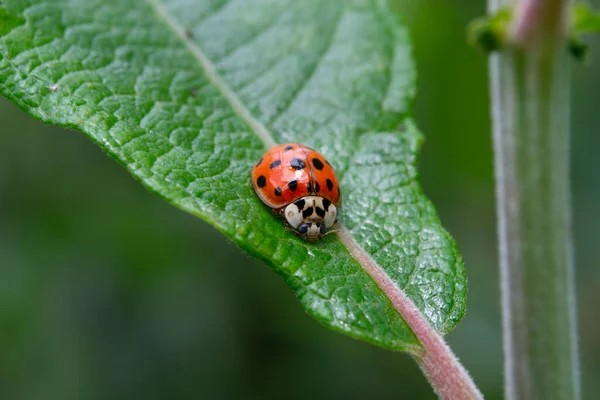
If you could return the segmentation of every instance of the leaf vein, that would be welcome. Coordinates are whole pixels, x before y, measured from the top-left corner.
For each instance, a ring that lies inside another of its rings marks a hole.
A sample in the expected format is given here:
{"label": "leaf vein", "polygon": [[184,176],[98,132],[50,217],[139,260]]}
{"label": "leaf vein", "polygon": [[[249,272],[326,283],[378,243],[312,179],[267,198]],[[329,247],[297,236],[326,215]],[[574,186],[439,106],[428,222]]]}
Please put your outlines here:
{"label": "leaf vein", "polygon": [[174,21],[169,15],[160,0],[146,0],[154,9],[157,15],[164,20],[167,25],[185,44],[203,70],[206,77],[220,92],[227,100],[235,113],[244,121],[267,147],[271,147],[276,144],[271,134],[263,124],[251,114],[236,95],[228,86],[218,73],[216,68],[213,63],[196,44],[187,38],[185,30]]}
{"label": "leaf vein", "polygon": [[300,83],[290,98],[279,112],[274,115],[269,123],[270,126],[274,126],[287,110],[289,110],[295,101],[303,92],[309,82],[315,75],[326,56],[333,45],[342,21],[345,9],[343,7],[339,12],[330,36],[327,43],[319,54],[317,59],[308,73],[304,81]]}
{"label": "leaf vein", "polygon": [[278,18],[273,18],[264,26],[260,29],[248,36],[244,41],[228,51],[224,54],[217,60],[215,60],[215,64],[221,64],[228,58],[259,40],[260,38],[272,30],[283,17],[284,13],[283,15],[278,15]]}

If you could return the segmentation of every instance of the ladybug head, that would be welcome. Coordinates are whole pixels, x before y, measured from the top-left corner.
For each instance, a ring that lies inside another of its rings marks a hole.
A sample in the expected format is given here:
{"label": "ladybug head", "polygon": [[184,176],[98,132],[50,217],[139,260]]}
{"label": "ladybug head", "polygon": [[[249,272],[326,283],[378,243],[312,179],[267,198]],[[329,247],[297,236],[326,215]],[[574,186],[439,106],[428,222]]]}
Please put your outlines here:
{"label": "ladybug head", "polygon": [[305,239],[309,241],[313,241],[317,239],[326,233],[326,228],[324,224],[320,222],[302,222],[295,230]]}

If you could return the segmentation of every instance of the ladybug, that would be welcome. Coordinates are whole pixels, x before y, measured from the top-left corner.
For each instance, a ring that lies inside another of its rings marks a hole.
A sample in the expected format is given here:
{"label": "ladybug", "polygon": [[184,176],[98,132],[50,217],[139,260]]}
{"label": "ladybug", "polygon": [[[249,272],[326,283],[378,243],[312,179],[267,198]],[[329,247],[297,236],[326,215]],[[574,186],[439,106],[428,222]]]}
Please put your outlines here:
{"label": "ladybug", "polygon": [[341,207],[341,194],[338,181],[334,171],[329,162],[318,152],[301,144],[295,143],[288,143],[275,146],[268,150],[252,169],[252,184],[259,198],[277,214],[283,214],[287,225],[305,240],[313,241],[326,234],[331,227],[337,222],[337,208]]}

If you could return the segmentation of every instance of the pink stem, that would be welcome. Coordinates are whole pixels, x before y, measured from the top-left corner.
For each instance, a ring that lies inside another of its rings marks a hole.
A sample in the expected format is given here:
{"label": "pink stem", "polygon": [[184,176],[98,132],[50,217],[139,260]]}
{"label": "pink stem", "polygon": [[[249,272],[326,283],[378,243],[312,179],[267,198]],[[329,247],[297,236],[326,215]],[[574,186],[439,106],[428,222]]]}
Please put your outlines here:
{"label": "pink stem", "polygon": [[373,279],[391,301],[398,312],[412,330],[423,347],[422,351],[416,354],[416,359],[427,378],[440,398],[457,400],[470,399],[483,399],[482,395],[465,369],[458,360],[441,336],[429,323],[416,306],[375,261],[355,241],[347,229],[343,227],[338,231],[338,235],[353,257]]}
{"label": "pink stem", "polygon": [[535,47],[548,41],[553,42],[562,37],[564,37],[567,31],[568,13],[568,1],[562,0],[522,0],[517,2],[515,7],[514,16],[510,33],[510,39],[513,43],[523,47]]}

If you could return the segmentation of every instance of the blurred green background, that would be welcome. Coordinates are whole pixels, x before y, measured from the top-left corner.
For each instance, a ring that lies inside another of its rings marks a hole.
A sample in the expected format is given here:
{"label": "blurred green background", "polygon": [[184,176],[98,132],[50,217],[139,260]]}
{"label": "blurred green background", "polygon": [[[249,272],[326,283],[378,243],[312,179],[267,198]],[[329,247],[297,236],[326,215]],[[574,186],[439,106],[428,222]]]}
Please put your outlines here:
{"label": "blurred green background", "polygon": [[[405,354],[389,352],[329,331],[307,316],[280,278],[260,262],[249,258],[209,225],[178,210],[148,192],[121,167],[79,133],[42,125],[4,99],[0,103],[0,399],[121,399],[342,398],[436,398],[415,363]],[[497,264],[495,214],[486,57],[465,44],[465,24],[485,12],[484,2],[439,0],[420,2],[401,0],[396,5],[412,31],[419,74],[419,93],[416,105],[417,120],[427,138],[420,161],[424,188],[437,207],[443,222],[457,240],[465,258],[469,282],[468,312],[462,323],[447,339],[488,399],[502,399],[502,353]],[[596,110],[600,100],[600,39],[591,42],[590,67],[573,63],[572,172],[575,248],[577,260],[577,294],[584,398],[591,399],[600,391],[600,321],[597,310],[600,299],[600,206],[600,114]]]}

